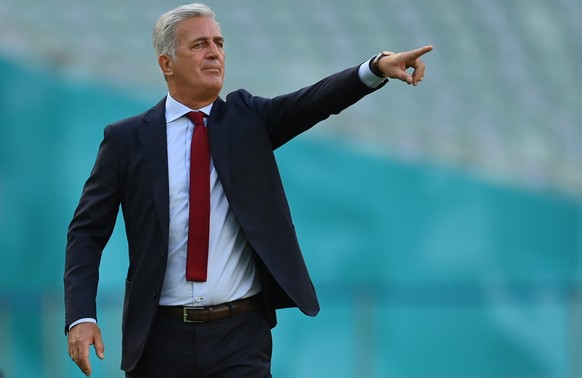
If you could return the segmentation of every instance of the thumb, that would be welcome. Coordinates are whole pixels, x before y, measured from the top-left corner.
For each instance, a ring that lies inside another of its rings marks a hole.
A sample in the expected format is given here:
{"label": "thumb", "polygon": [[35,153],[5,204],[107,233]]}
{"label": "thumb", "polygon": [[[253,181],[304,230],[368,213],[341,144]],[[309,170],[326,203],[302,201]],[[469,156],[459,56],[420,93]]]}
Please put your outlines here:
{"label": "thumb", "polygon": [[103,360],[104,358],[104,345],[100,334],[99,334],[95,337],[94,344],[95,352],[98,357],[99,358]]}

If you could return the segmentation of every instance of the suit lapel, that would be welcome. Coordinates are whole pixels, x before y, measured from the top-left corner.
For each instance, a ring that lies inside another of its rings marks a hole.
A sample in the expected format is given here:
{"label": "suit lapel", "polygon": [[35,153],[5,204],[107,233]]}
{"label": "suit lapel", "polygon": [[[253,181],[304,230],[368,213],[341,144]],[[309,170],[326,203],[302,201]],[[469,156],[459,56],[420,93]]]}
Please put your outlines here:
{"label": "suit lapel", "polygon": [[[168,175],[167,142],[165,111],[165,98],[143,116],[143,124],[138,131],[145,163],[149,173],[158,216],[164,236],[167,243],[169,228],[169,198]],[[229,128],[224,116],[225,110],[225,103],[219,97],[214,104],[208,120],[209,143],[214,164],[225,192],[230,188],[229,145]]]}
{"label": "suit lapel", "polygon": [[145,163],[149,174],[159,221],[167,245],[169,229],[169,196],[168,177],[167,142],[165,112],[165,98],[143,116],[143,127],[140,127],[138,131]]}
{"label": "suit lapel", "polygon": [[225,117],[226,109],[226,103],[219,97],[213,105],[211,113],[209,116],[207,125],[208,129],[210,149],[214,165],[217,172],[225,193],[229,193],[230,185],[230,166],[229,162],[230,158],[229,126]]}

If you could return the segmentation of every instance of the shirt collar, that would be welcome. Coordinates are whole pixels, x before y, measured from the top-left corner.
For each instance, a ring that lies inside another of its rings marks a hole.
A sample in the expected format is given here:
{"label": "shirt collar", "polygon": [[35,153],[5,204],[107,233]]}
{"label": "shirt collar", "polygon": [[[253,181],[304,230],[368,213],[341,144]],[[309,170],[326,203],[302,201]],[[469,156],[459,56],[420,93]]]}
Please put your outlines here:
{"label": "shirt collar", "polygon": [[204,113],[209,116],[212,109],[213,103],[199,109],[191,109],[172,98],[168,92],[166,99],[165,106],[165,114],[166,122],[169,123],[183,116],[187,113],[191,111],[200,111]]}

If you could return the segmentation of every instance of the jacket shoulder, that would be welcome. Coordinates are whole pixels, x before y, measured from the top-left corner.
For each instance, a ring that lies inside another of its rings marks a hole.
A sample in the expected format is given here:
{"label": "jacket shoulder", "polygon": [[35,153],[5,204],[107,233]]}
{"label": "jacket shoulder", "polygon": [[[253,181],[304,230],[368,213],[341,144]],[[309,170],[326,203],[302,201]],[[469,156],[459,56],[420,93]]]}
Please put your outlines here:
{"label": "jacket shoulder", "polygon": [[129,129],[141,126],[140,125],[157,122],[165,122],[165,96],[161,101],[151,108],[141,113],[125,118],[119,120],[114,122],[107,126],[107,128],[111,128],[116,130]]}

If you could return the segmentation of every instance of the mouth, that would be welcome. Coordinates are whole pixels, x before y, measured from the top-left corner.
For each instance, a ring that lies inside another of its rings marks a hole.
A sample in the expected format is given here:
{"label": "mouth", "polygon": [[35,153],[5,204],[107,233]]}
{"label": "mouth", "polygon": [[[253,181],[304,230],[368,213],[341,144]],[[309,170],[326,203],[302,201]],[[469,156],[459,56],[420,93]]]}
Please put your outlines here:
{"label": "mouth", "polygon": [[218,74],[222,73],[222,69],[219,67],[206,67],[202,69],[202,71],[214,73],[218,73]]}

